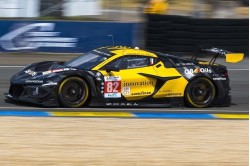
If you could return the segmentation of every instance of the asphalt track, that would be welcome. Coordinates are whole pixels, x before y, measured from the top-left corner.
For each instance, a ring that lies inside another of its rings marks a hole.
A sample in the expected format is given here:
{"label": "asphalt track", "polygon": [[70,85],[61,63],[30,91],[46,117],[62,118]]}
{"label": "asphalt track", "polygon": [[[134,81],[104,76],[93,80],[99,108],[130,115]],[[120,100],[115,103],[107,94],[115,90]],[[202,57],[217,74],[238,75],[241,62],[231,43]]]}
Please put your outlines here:
{"label": "asphalt track", "polygon": [[[244,113],[249,112],[249,59],[245,57],[242,62],[235,64],[229,64],[225,63],[223,59],[218,59],[216,63],[225,64],[228,68],[231,81],[231,85],[232,91],[231,90],[232,100],[232,105],[229,107],[215,107],[203,109],[181,108],[152,108],[148,109],[144,108],[140,109],[133,109],[119,108],[119,111],[134,112],[136,111],[143,112],[153,111],[158,112],[173,112],[177,111],[196,112],[221,113]],[[29,53],[28,55],[20,54],[0,54],[0,110],[18,110],[27,109],[31,110],[38,111],[45,108],[40,108],[42,107],[26,104],[16,104],[5,102],[5,98],[3,93],[8,91],[9,85],[9,80],[11,76],[18,72],[24,66],[30,63],[41,61],[50,60],[55,60],[64,61],[76,56],[76,55],[66,56],[68,55],[43,55],[39,54],[33,55]],[[117,108],[88,108],[74,109],[52,108],[53,109],[47,108],[45,109],[49,111],[51,110],[70,111],[118,111]]]}

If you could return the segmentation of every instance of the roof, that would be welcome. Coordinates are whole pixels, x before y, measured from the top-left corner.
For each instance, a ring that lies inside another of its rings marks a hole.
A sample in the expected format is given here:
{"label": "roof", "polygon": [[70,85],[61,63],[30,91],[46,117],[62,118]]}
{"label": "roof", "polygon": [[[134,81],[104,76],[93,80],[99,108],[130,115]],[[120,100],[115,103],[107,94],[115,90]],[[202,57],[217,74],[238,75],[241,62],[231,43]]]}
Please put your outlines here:
{"label": "roof", "polygon": [[149,51],[138,49],[140,48],[134,48],[123,46],[106,46],[108,47],[103,47],[95,49],[90,52],[92,52],[96,54],[99,54],[109,57],[116,55],[139,55],[146,56],[157,57],[155,53]]}

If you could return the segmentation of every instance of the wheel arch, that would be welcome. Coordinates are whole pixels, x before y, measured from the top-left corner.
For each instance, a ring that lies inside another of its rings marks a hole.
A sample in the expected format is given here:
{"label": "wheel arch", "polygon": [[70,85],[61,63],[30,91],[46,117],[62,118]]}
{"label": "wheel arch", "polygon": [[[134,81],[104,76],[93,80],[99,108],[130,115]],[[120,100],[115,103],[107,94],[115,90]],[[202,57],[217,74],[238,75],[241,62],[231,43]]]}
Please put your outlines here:
{"label": "wheel arch", "polygon": [[207,79],[211,81],[215,87],[216,93],[215,91],[215,96],[217,96],[218,90],[218,85],[216,84],[215,83],[211,78],[204,75],[198,75],[200,76],[195,76],[188,80],[188,83],[185,88],[184,93],[185,95],[188,86],[190,83],[196,79],[201,78],[202,77]]}
{"label": "wheel arch", "polygon": [[[97,92],[96,88],[94,79],[93,80],[92,76],[86,74],[74,73],[75,74],[69,73],[71,74],[67,74],[58,81],[58,85],[59,85],[66,79],[70,77],[79,77],[79,78],[84,80],[87,84],[89,89],[90,95],[90,97],[95,96],[96,96]],[[59,89],[59,86],[58,87]]]}
{"label": "wheel arch", "polygon": [[[217,84],[215,84],[215,82],[209,77],[205,75],[197,75],[199,76],[195,76],[188,80],[188,83],[185,88],[184,92],[183,101],[184,99],[184,104],[187,105],[187,102],[186,99],[187,101],[186,96],[187,90],[189,85],[194,81],[199,78],[205,78],[209,80],[213,85],[215,89],[215,97],[214,101],[218,95],[219,91],[218,87],[219,88]],[[213,104],[214,103],[210,104],[213,105]]]}
{"label": "wheel arch", "polygon": [[95,86],[91,86],[91,78],[84,76],[86,75],[76,74],[69,74],[67,75],[66,75],[63,77],[58,81],[58,85],[56,90],[57,98],[59,98],[58,94],[61,83],[65,80],[69,78],[74,77],[81,79],[86,82],[88,90],[88,92],[89,94],[87,99],[84,105],[87,104],[88,106],[90,102],[93,95],[93,87]]}

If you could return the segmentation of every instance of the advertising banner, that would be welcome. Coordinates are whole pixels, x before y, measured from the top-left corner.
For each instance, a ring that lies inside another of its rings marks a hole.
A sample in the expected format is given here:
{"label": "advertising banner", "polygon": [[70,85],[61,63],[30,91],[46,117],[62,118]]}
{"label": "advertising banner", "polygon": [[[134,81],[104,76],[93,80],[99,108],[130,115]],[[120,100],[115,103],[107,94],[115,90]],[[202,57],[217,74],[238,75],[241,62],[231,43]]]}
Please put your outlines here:
{"label": "advertising banner", "polygon": [[54,52],[63,53],[61,52],[70,53],[77,53],[86,52],[95,48],[99,47],[116,45],[131,46],[136,46],[135,34],[138,30],[138,23],[125,23],[103,22],[82,22],[60,21],[0,21],[0,51],[3,52],[31,51],[34,52]]}

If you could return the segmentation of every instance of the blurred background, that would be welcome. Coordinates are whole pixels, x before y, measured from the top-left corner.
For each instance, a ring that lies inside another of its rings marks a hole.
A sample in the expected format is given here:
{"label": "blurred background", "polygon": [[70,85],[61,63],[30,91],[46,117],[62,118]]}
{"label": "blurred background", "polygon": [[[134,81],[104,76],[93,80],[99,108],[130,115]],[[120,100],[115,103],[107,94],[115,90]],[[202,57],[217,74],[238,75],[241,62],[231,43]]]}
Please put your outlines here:
{"label": "blurred background", "polygon": [[239,52],[244,52],[248,54],[249,50],[249,1],[247,0],[114,0],[10,0],[0,0],[0,52],[19,51],[48,52],[85,52],[100,46],[113,45],[118,45],[137,46],[158,51],[175,52],[190,52],[196,48],[199,44],[210,44],[217,47]]}
{"label": "blurred background", "polygon": [[169,1],[163,0],[108,0],[0,0],[0,18],[22,18],[67,19],[85,19],[119,21],[139,21],[143,20],[142,13],[168,14],[171,15],[182,15],[202,18],[206,17],[211,18],[248,18],[249,14],[249,0],[167,0]]}

